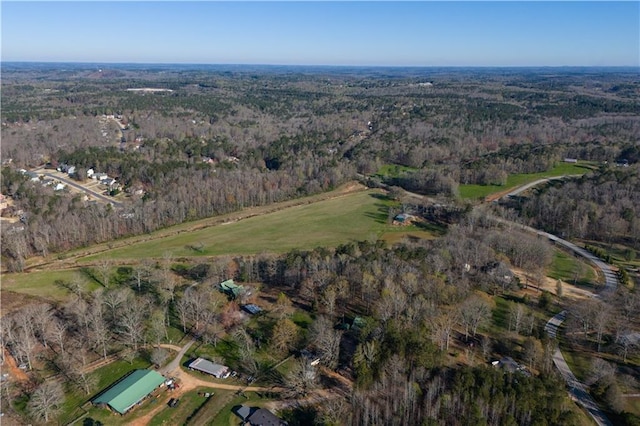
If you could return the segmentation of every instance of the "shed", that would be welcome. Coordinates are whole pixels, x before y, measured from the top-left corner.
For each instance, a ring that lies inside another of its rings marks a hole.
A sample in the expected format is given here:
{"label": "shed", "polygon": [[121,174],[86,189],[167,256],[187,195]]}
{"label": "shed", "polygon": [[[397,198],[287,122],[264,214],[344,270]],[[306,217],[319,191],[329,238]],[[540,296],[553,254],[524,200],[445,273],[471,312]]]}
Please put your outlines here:
{"label": "shed", "polygon": [[135,370],[114,384],[91,401],[95,405],[106,405],[120,414],[124,414],[141,401],[157,388],[164,383],[165,378],[156,371],[142,370]]}
{"label": "shed", "polygon": [[263,309],[254,304],[246,304],[242,306],[242,309],[249,313],[253,315],[255,315],[261,312],[262,310]]}
{"label": "shed", "polygon": [[217,364],[203,358],[197,358],[188,365],[189,368],[203,372],[211,375],[217,378],[226,378],[230,375],[229,367],[223,365]]}

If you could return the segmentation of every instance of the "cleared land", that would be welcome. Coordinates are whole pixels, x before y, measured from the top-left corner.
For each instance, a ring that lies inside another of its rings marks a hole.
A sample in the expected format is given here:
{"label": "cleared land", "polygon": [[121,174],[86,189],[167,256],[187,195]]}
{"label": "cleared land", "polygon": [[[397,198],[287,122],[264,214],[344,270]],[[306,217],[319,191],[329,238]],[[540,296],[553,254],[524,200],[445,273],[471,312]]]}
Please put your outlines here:
{"label": "cleared land", "polygon": [[[243,255],[265,253],[281,253],[294,249],[309,249],[321,246],[335,246],[343,243],[371,238],[382,238],[386,233],[403,234],[417,231],[417,227],[395,227],[387,224],[388,204],[380,192],[369,190],[309,204],[295,206],[271,213],[228,222],[215,226],[127,246],[111,250],[101,254],[79,258],[77,262],[90,262],[101,258],[120,259],[160,258],[167,252],[176,257],[182,257],[228,255]],[[421,232],[420,237],[426,237],[431,234]]]}
{"label": "cleared land", "polygon": [[205,226],[192,224],[194,230],[187,230],[184,225],[146,236],[147,240],[125,240],[117,243],[118,247],[110,250],[105,244],[102,250],[86,256],[69,254],[69,260],[62,254],[59,260],[43,266],[46,270],[7,274],[2,275],[3,299],[8,291],[58,300],[65,300],[70,293],[68,288],[55,284],[56,280],[68,283],[79,280],[84,281],[90,290],[101,286],[80,270],[80,266],[94,263],[105,258],[114,259],[116,263],[133,264],[143,258],[161,258],[168,252],[174,257],[201,257],[223,255],[246,255],[264,253],[281,253],[294,249],[310,249],[321,246],[334,246],[351,241],[380,238],[392,243],[400,241],[405,236],[413,238],[432,238],[441,231],[433,225],[422,228],[415,226],[399,227],[387,224],[388,208],[393,202],[387,200],[381,192],[372,190],[349,193],[332,198],[312,201],[301,205],[286,205],[281,209],[267,213],[239,212],[225,217],[226,222]]}
{"label": "cleared land", "polygon": [[495,193],[507,191],[511,190],[517,187],[534,181],[540,179],[568,175],[581,175],[587,173],[595,166],[591,163],[577,164],[561,163],[549,171],[529,174],[513,174],[508,176],[507,181],[505,185],[467,185],[461,184],[459,187],[459,193],[461,198],[466,199],[473,198],[471,199],[483,198]]}
{"label": "cleared land", "polygon": [[562,281],[593,290],[597,276],[592,266],[586,263],[572,255],[558,249],[554,250],[553,260],[548,273],[548,277],[553,279]]}
{"label": "cleared land", "polygon": [[[69,285],[74,282],[80,283],[83,288],[91,292],[101,286],[100,284],[89,278],[79,270],[61,270],[59,271],[42,271],[26,273],[3,274],[1,280],[1,287],[0,298],[2,302],[2,314],[6,313],[14,308],[19,307],[21,303],[12,303],[16,293],[40,298],[44,301],[65,301],[70,293]],[[64,285],[57,284],[57,282]]]}

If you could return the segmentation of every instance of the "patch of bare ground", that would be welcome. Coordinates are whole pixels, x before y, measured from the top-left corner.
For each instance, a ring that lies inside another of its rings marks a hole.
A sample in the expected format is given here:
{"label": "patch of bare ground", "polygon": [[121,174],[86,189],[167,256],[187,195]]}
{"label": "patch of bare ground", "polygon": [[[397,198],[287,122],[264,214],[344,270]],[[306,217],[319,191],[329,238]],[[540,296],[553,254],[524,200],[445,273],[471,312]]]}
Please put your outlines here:
{"label": "patch of bare ground", "polygon": [[11,380],[24,383],[28,381],[29,379],[25,371],[19,369],[14,358],[7,349],[4,349],[4,363],[2,366],[2,373],[6,372],[11,376]]}
{"label": "patch of bare ground", "polygon": [[0,318],[12,312],[21,308],[26,305],[39,302],[42,302],[42,300],[36,297],[25,294],[13,292],[12,291],[2,290],[0,293]]}
{"label": "patch of bare ground", "polygon": [[[565,281],[561,281],[562,285],[562,297],[567,299],[582,300],[593,297],[594,293],[588,290],[579,287]],[[557,291],[557,280],[545,276],[543,280],[540,284],[538,290],[538,285],[532,286],[530,284],[529,288],[533,288],[540,291],[546,290],[552,294],[556,295]],[[524,283],[530,283],[534,282],[531,276],[522,270],[513,267],[512,270],[517,277]]]}

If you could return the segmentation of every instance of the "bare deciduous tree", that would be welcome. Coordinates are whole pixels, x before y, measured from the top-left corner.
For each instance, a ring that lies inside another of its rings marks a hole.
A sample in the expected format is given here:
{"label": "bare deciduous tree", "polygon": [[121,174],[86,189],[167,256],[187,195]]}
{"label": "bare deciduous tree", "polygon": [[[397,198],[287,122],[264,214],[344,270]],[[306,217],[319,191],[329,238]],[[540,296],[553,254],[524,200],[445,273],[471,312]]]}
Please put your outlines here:
{"label": "bare deciduous tree", "polygon": [[160,366],[168,359],[169,355],[169,354],[166,349],[158,347],[157,347],[152,350],[150,358],[150,361],[154,364],[158,366]]}
{"label": "bare deciduous tree", "polygon": [[305,360],[301,359],[296,362],[291,370],[285,377],[284,383],[285,389],[284,393],[286,397],[295,398],[299,398],[307,396],[318,387],[318,376],[315,367]]}
{"label": "bare deciduous tree", "polygon": [[441,350],[448,351],[450,339],[451,335],[459,317],[459,313],[456,309],[445,311],[432,320],[432,330],[434,339]]}
{"label": "bare deciduous tree", "polygon": [[61,384],[55,381],[48,381],[39,386],[33,393],[30,398],[28,404],[28,411],[37,419],[46,422],[59,411],[64,400],[64,394]]}
{"label": "bare deciduous tree", "polygon": [[272,348],[281,353],[283,353],[291,349],[298,337],[298,328],[294,322],[287,318],[278,320],[274,326],[271,338],[271,344]]}
{"label": "bare deciduous tree", "polygon": [[527,308],[523,304],[517,303],[516,304],[512,304],[509,313],[509,329],[514,331],[519,334],[521,330],[524,323],[527,312]]}
{"label": "bare deciduous tree", "polygon": [[340,348],[340,343],[342,334],[339,330],[335,330],[331,321],[328,317],[321,316],[313,323],[311,332],[312,334],[312,341],[319,353],[322,364],[330,368],[335,368],[338,364]]}
{"label": "bare deciduous tree", "polygon": [[481,298],[475,296],[466,300],[462,305],[460,309],[460,320],[465,330],[465,340],[468,339],[469,331],[471,330],[472,335],[475,336],[479,326],[489,318],[491,314],[491,310],[489,304]]}

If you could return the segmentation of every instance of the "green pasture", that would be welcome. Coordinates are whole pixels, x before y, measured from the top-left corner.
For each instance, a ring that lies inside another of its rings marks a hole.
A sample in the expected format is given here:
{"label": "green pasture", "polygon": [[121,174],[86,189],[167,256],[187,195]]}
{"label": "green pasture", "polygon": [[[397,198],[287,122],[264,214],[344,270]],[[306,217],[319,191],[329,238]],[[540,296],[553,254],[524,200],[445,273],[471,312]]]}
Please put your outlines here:
{"label": "green pasture", "polygon": [[374,191],[366,191],[308,204],[295,206],[267,214],[248,218],[195,231],[165,237],[161,239],[137,243],[124,247],[111,250],[101,254],[80,258],[79,262],[88,262],[103,258],[124,259],[159,258],[168,253],[175,257],[230,255],[244,255],[264,253],[281,253],[296,249],[310,249],[320,246],[335,246],[343,243],[371,238],[380,238],[387,233],[406,233],[416,227],[394,227],[387,224],[388,204],[381,193]]}
{"label": "green pasture", "polygon": [[[91,292],[101,286],[98,282],[90,278],[79,270],[75,270],[43,271],[3,274],[1,278],[2,290],[36,296],[49,300],[66,300],[70,292],[70,285],[74,282],[80,283],[83,288]],[[61,285],[55,285],[56,281]]]}
{"label": "green pasture", "polygon": [[490,185],[460,184],[459,189],[460,197],[464,199],[472,199],[483,198],[489,195],[521,186],[540,179],[568,175],[582,175],[592,170],[593,166],[591,163],[576,164],[564,163],[560,163],[551,170],[545,172],[526,174],[512,174],[508,176],[506,185]]}
{"label": "green pasture", "polygon": [[381,166],[379,170],[373,175],[380,178],[394,177],[398,177],[403,174],[407,172],[412,172],[418,169],[402,165],[392,164],[386,164]]}
{"label": "green pasture", "polygon": [[[199,387],[184,394],[179,397],[180,402],[176,407],[172,408],[165,404],[165,408],[152,418],[149,424],[151,426],[186,424],[201,410],[210,403],[212,399],[217,397],[215,389],[202,387]],[[207,392],[211,394],[208,398],[203,395]]]}

